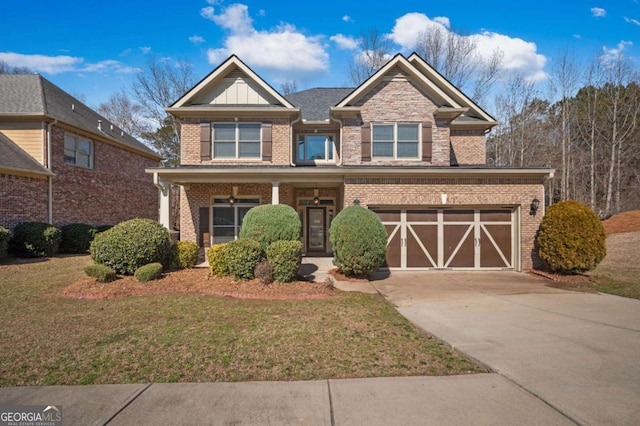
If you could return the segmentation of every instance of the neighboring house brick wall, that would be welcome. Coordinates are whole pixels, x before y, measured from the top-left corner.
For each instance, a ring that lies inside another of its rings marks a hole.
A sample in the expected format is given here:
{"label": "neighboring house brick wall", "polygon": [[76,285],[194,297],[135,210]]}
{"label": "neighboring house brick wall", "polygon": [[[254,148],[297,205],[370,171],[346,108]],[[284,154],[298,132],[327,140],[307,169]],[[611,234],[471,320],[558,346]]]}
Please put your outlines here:
{"label": "neighboring house brick wall", "polygon": [[[476,207],[502,205],[507,206],[520,206],[520,215],[519,219],[520,233],[521,266],[524,271],[540,266],[539,259],[534,251],[534,239],[543,214],[540,210],[536,216],[529,216],[530,205],[532,198],[544,199],[543,183],[535,180],[483,179],[454,179],[432,178],[399,179],[367,178],[350,178],[345,180],[344,199],[346,208],[349,201],[358,198],[363,206],[460,206],[471,206]],[[447,202],[443,205],[441,194],[447,194]]]}
{"label": "neighboring house brick wall", "polygon": [[[52,170],[55,175],[53,179],[53,221],[57,226],[75,222],[94,224],[113,224],[136,217],[158,220],[158,190],[153,184],[152,176],[144,172],[145,168],[158,167],[158,161],[86,136],[94,143],[94,168],[90,169],[64,164],[64,129],[55,125],[52,130]],[[69,129],[69,133],[78,133]]]}
{"label": "neighboring house brick wall", "polygon": [[482,165],[486,164],[486,142],[484,130],[451,130],[451,161],[452,165]]}
{"label": "neighboring house brick wall", "polygon": [[235,117],[231,116],[224,117],[192,118],[182,120],[181,131],[181,165],[290,165],[291,139],[290,120],[282,118],[276,118],[268,119],[264,117],[243,117],[238,119],[237,123],[257,123],[272,122],[272,161],[263,161],[259,159],[229,160],[219,160],[213,159],[206,161],[201,161],[200,144],[200,123],[210,122],[213,123],[225,123],[223,122],[235,123]]}
{"label": "neighboring house brick wall", "polygon": [[40,222],[48,222],[48,186],[47,179],[34,178],[4,174],[0,174],[0,225],[8,229],[15,227],[18,223],[35,221]]}

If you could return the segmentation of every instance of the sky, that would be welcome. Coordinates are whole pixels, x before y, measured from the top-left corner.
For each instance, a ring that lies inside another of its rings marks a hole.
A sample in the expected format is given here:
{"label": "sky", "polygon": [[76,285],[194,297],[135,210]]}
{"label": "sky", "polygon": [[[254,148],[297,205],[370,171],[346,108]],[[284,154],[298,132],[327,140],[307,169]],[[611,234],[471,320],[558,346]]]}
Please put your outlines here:
{"label": "sky", "polygon": [[295,80],[299,90],[317,87],[350,87],[349,62],[359,51],[359,36],[373,27],[389,41],[393,52],[408,55],[414,51],[417,36],[429,26],[437,26],[456,33],[475,37],[479,55],[487,57],[498,47],[503,51],[505,73],[518,72],[543,88],[559,56],[566,51],[583,64],[598,57],[623,53],[638,66],[640,57],[640,0],[543,0],[522,2],[486,0],[482,2],[462,0],[451,2],[420,0],[365,2],[327,0],[302,2],[245,0],[238,2],[220,0],[92,1],[29,1],[3,0],[0,17],[0,60],[10,65],[28,67],[94,108],[122,89],[129,90],[138,73],[143,70],[152,57],[174,64],[183,61],[191,62],[196,80],[203,78],[230,55],[234,53],[278,91],[283,83]]}

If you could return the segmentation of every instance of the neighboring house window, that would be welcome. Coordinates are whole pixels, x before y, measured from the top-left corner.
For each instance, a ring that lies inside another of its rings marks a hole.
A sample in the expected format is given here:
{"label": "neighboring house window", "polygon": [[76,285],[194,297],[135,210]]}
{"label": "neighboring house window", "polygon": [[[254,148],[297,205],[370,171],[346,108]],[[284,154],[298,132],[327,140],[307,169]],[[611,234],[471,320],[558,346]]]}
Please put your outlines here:
{"label": "neighboring house window", "polygon": [[64,142],[64,163],[86,168],[93,168],[93,144],[91,140],[84,139],[79,136],[67,133],[65,133]]}
{"label": "neighboring house window", "polygon": [[329,135],[309,134],[311,135],[300,135],[298,142],[298,162],[305,162],[313,163],[317,162],[334,162],[334,149],[335,151],[333,136]]}
{"label": "neighboring house window", "polygon": [[261,124],[220,123],[212,125],[213,139],[213,157],[219,159],[232,159],[261,158]]}
{"label": "neighboring house window", "polygon": [[260,204],[259,198],[237,198],[233,204],[229,204],[229,198],[214,198],[213,203],[213,233],[212,244],[228,242],[237,239],[239,235],[243,219],[247,212],[252,208]]}
{"label": "neighboring house window", "polygon": [[372,157],[378,157],[401,159],[419,159],[420,123],[394,123],[392,124],[372,124]]}

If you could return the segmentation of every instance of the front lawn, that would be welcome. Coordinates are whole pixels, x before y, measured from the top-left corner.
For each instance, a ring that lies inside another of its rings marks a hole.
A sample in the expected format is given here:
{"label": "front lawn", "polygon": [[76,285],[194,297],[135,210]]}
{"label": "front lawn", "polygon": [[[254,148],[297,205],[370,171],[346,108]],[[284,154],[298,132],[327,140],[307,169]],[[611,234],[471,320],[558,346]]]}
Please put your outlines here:
{"label": "front lawn", "polygon": [[591,279],[591,287],[596,290],[602,292],[631,298],[640,299],[640,249],[640,232],[628,232],[612,234],[607,237],[607,255],[600,265],[596,269],[590,273]]}
{"label": "front lawn", "polygon": [[82,300],[62,297],[62,288],[85,277],[81,269],[92,262],[88,256],[70,256],[46,260],[22,261],[0,266],[0,386],[159,382],[247,381],[254,380],[304,380],[355,377],[464,374],[483,372],[483,368],[456,354],[415,327],[397,313],[393,307],[380,296],[349,293],[322,299],[296,300],[246,300],[193,293],[160,294],[97,300]]}

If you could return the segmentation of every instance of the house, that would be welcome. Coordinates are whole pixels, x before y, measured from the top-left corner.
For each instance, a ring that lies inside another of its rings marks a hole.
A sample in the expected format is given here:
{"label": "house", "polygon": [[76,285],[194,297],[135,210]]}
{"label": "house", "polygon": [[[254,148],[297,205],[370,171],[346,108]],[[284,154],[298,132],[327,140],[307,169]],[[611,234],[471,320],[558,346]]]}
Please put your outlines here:
{"label": "house", "polygon": [[158,218],[158,193],[145,169],[158,166],[160,157],[140,142],[112,124],[106,119],[43,77],[35,75],[0,75],[0,226],[10,229],[20,222],[38,221],[61,225],[78,222],[96,225],[112,224],[135,217]]}
{"label": "house", "polygon": [[[377,212],[389,234],[387,264],[391,269],[531,269],[535,261],[534,237],[545,208],[532,209],[535,200],[544,200],[544,183],[554,172],[547,168],[494,168],[486,166],[485,135],[498,122],[414,53],[408,57],[398,54],[358,88],[313,89],[282,96],[237,57],[231,56],[166,110],[182,122],[180,167],[169,169],[148,169],[162,189],[172,184],[181,186],[181,239],[193,241],[205,246],[237,238],[244,214],[254,206],[267,203],[291,205],[299,214],[303,224],[304,251],[307,256],[330,255],[332,251],[328,230],[332,219],[344,208],[355,203]],[[165,189],[161,196],[161,222],[169,226],[169,192]]]}

